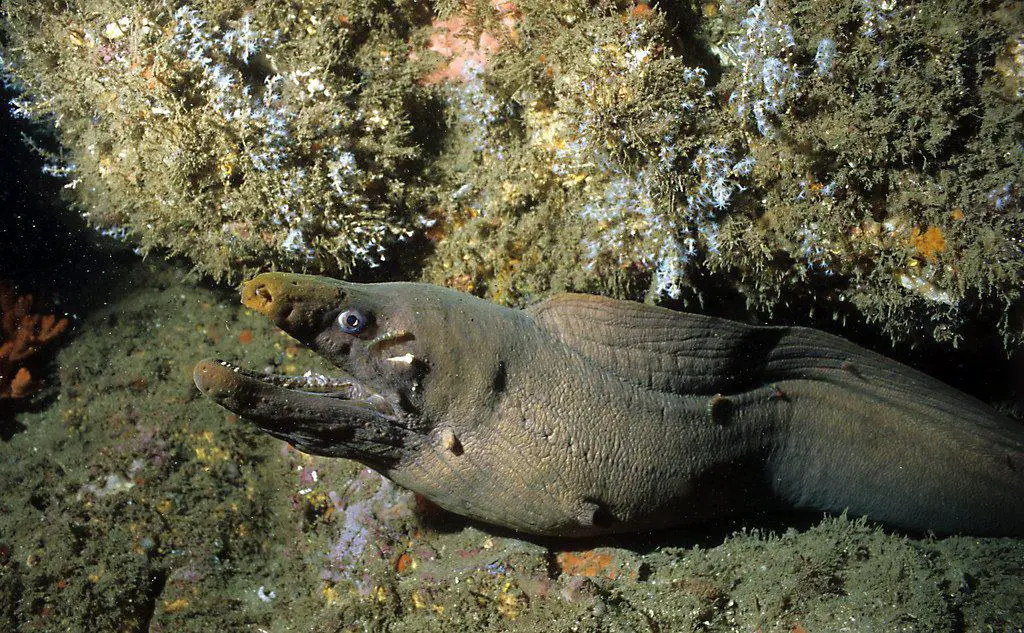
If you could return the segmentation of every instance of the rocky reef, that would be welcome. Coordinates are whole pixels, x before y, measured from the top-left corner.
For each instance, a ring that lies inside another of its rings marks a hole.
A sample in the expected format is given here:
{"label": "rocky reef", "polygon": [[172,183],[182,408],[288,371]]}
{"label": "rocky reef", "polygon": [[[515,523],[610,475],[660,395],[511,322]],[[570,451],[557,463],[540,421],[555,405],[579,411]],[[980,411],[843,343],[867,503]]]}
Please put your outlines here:
{"label": "rocky reef", "polygon": [[205,274],[233,280],[255,269],[282,268],[359,274],[388,260],[410,275],[519,305],[565,288],[687,306],[730,298],[763,315],[814,315],[866,323],[899,341],[1019,347],[1024,341],[1024,209],[1024,20],[1016,3],[767,0],[690,3],[672,7],[605,1],[553,4],[536,0],[377,4],[348,1],[231,4],[209,0],[181,3],[82,0],[74,4],[13,0],[5,5],[2,58],[6,78],[19,92],[10,107],[45,126],[57,143],[37,142],[90,222],[141,247],[182,254]]}

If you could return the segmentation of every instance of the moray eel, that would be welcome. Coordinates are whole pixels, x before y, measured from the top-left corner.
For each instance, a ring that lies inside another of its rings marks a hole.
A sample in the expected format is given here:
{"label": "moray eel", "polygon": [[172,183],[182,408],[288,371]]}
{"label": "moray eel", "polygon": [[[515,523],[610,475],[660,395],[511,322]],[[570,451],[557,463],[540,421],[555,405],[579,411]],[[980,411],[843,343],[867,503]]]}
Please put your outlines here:
{"label": "moray eel", "polygon": [[727,320],[588,295],[562,294],[526,310],[509,309],[455,290],[415,283],[360,284],[307,275],[268,273],[244,284],[242,301],[345,372],[343,377],[268,375],[213,359],[201,361],[193,370],[197,388],[218,403],[306,453],[358,460],[455,514],[533,534],[567,536],[644,531],[782,506],[859,515],[911,530],[980,535],[1024,535],[1024,427],[977,400],[919,372],[832,335],[800,327],[755,327]]}

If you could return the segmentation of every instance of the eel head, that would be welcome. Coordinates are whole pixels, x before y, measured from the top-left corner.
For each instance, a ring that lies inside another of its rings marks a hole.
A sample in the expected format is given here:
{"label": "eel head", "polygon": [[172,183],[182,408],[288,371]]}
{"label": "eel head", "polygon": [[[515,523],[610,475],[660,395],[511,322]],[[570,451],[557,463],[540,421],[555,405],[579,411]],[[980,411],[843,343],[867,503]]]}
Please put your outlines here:
{"label": "eel head", "polygon": [[276,325],[340,369],[343,375],[330,377],[314,374],[291,376],[254,372],[218,359],[204,359],[194,368],[194,380],[199,390],[224,407],[255,423],[259,428],[310,454],[356,459],[383,472],[390,471],[436,432],[437,421],[473,381],[450,370],[456,366],[474,370],[474,358],[495,360],[496,354],[486,352],[490,336],[484,320],[473,316],[485,302],[451,290],[414,283],[361,284],[308,275],[266,272],[243,284],[242,304],[272,320]]}

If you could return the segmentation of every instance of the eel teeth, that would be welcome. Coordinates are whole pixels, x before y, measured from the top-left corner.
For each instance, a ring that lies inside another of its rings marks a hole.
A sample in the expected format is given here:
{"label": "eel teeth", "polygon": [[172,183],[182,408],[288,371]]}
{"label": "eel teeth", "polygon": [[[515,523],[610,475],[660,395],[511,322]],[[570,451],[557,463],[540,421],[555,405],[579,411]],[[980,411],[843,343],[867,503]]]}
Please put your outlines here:
{"label": "eel teeth", "polygon": [[394,419],[402,416],[399,406],[385,397],[372,391],[352,378],[335,378],[309,370],[301,375],[285,375],[272,373],[269,368],[262,373],[254,372],[225,361],[219,361],[219,364],[232,371],[248,376],[266,384],[330,398],[338,398],[364,405],[383,416]]}
{"label": "eel teeth", "polygon": [[308,370],[301,375],[288,375],[266,374],[261,378],[264,382],[285,388],[321,392],[350,391],[357,390],[357,386],[352,380],[343,378],[334,378]]}
{"label": "eel teeth", "polygon": [[415,362],[416,358],[413,354],[407,353],[399,356],[393,356],[386,359],[387,361],[406,365],[411,365]]}
{"label": "eel teeth", "polygon": [[262,373],[252,372],[226,361],[219,361],[219,364],[235,373],[241,373],[258,379],[262,382],[275,386],[319,393],[336,393],[344,397],[355,398],[364,397],[366,393],[363,387],[349,378],[334,378],[309,370],[301,375],[282,375],[266,371]]}

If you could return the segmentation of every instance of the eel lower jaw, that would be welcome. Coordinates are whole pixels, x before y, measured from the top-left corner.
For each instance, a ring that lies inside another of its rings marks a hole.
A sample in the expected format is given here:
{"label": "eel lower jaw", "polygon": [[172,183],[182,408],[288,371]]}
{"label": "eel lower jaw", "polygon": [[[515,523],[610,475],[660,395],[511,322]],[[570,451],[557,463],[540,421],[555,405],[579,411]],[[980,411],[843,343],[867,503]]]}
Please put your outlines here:
{"label": "eel lower jaw", "polygon": [[308,408],[316,410],[332,406],[332,401],[338,407],[376,416],[385,421],[396,422],[402,418],[402,411],[396,402],[374,391],[351,377],[331,377],[309,371],[301,375],[287,375],[255,372],[220,359],[206,359],[197,364],[194,370],[194,382],[199,389],[226,408],[240,415],[259,421],[273,416],[273,411],[264,411],[268,404],[279,403],[287,410]]}

